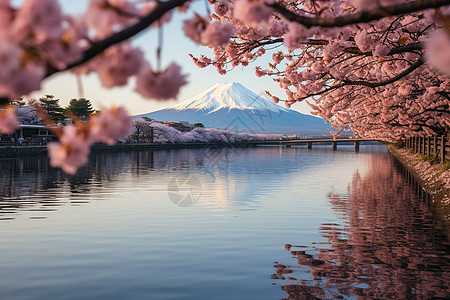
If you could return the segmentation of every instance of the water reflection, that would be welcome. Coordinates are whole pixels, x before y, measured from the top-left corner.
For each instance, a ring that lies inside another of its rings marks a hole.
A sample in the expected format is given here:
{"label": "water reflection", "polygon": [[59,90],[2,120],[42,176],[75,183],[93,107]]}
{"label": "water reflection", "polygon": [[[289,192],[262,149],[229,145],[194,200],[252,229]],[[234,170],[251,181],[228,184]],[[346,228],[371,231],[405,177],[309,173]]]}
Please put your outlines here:
{"label": "water reflection", "polygon": [[[301,156],[309,150],[301,149],[291,149],[287,151],[277,147],[265,147],[248,149],[216,148],[163,150],[110,153],[92,153],[88,165],[80,169],[76,175],[70,176],[58,169],[50,168],[47,156],[35,156],[18,159],[0,159],[0,220],[9,220],[22,211],[32,211],[39,212],[52,211],[63,205],[81,205],[94,200],[107,199],[110,194],[124,189],[167,190],[169,180],[175,176],[183,176],[187,174],[194,174],[199,177],[204,186],[203,205],[224,209],[237,205],[249,209],[257,207],[256,197],[270,190],[276,189],[279,182],[289,177],[300,168],[304,171],[323,163],[323,160],[311,160],[306,156]],[[328,155],[319,151],[315,156]],[[120,181],[121,187],[116,186]]]}
{"label": "water reflection", "polygon": [[274,278],[285,281],[282,287],[290,299],[450,299],[450,253],[446,237],[433,219],[426,202],[420,199],[398,170],[392,167],[394,162],[390,156],[370,156],[370,172],[364,176],[356,171],[346,194],[330,192],[328,196],[332,208],[342,222],[338,223],[323,223],[319,230],[326,241],[310,245],[286,245],[286,250],[297,260],[297,264],[277,264]]}

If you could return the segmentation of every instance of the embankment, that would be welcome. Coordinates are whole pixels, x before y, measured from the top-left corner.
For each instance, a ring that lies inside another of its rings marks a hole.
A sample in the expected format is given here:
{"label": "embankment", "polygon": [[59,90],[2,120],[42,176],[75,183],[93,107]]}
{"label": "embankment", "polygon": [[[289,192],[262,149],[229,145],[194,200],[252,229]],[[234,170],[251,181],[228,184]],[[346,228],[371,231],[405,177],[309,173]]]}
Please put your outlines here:
{"label": "embankment", "polygon": [[402,148],[398,149],[393,144],[388,144],[387,147],[390,152],[395,156],[410,173],[420,185],[429,195],[430,205],[438,220],[442,224],[447,235],[450,237],[450,170],[446,170],[444,166],[440,164],[432,164],[429,162],[422,160],[420,154],[411,153],[408,149]]}
{"label": "embankment", "polygon": [[[172,143],[164,144],[151,143],[135,144],[119,144],[110,146],[105,144],[96,144],[91,147],[91,152],[95,153],[104,152],[136,151],[145,150],[164,150],[175,149],[198,148],[206,148],[211,147],[215,148],[222,147],[232,147],[236,148],[249,147],[254,144],[244,142],[240,143],[216,143],[178,143],[170,144]],[[31,146],[29,147],[4,147],[0,148],[0,158],[19,158],[34,155],[38,155],[47,153],[47,146]]]}
{"label": "embankment", "polygon": [[5,147],[1,147],[0,150],[0,158],[16,158],[25,157],[47,153],[47,147],[45,146],[41,146],[19,147],[14,147],[9,146]]}

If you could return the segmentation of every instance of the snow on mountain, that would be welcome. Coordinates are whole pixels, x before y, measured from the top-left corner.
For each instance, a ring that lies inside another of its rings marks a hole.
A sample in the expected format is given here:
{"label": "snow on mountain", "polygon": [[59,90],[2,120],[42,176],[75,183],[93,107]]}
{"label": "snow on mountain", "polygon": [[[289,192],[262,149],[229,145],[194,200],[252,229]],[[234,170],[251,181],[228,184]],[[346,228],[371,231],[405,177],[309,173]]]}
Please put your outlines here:
{"label": "snow on mountain", "polygon": [[202,110],[207,110],[211,112],[217,111],[224,108],[227,109],[252,109],[269,110],[275,112],[287,112],[288,109],[275,104],[257,95],[239,83],[225,83],[221,84],[217,84],[196,96],[170,108],[177,110],[193,109]]}
{"label": "snow on mountain", "polygon": [[293,134],[316,135],[329,134],[329,125],[323,119],[313,116],[302,114],[294,110],[285,108],[280,105],[275,104],[254,93],[239,83],[225,83],[216,85],[194,97],[169,108],[135,116],[137,118],[145,116],[160,121],[187,121],[191,123],[202,123],[207,127],[232,130],[240,132],[273,134],[274,133]]}

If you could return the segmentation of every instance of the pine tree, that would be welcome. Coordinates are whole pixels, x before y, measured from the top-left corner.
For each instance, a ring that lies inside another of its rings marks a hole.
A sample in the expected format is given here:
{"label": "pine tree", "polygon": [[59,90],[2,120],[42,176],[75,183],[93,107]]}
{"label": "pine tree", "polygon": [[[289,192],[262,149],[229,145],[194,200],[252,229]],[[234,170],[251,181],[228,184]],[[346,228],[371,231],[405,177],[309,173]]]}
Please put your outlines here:
{"label": "pine tree", "polygon": [[59,103],[59,99],[54,99],[54,95],[50,95],[48,94],[43,97],[39,98],[39,103],[41,106],[45,111],[52,121],[57,122],[64,120],[65,117],[64,108],[61,107]]}
{"label": "pine tree", "polygon": [[90,115],[94,113],[95,111],[93,108],[90,100],[83,98],[79,98],[81,99],[71,99],[66,109],[66,113],[69,117],[72,115],[77,117],[83,120],[87,119]]}

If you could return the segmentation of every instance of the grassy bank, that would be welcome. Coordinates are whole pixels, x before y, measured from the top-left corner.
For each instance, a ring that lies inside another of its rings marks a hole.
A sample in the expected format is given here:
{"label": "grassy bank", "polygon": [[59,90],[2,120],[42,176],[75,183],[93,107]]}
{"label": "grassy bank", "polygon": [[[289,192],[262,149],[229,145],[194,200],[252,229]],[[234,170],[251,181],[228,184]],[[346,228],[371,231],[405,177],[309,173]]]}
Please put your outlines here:
{"label": "grassy bank", "polygon": [[387,145],[388,149],[409,171],[415,178],[418,183],[424,188],[426,192],[430,194],[431,198],[431,206],[439,221],[443,224],[445,231],[450,238],[450,163],[440,164],[426,156],[414,153],[404,148],[397,149],[394,145]]}

